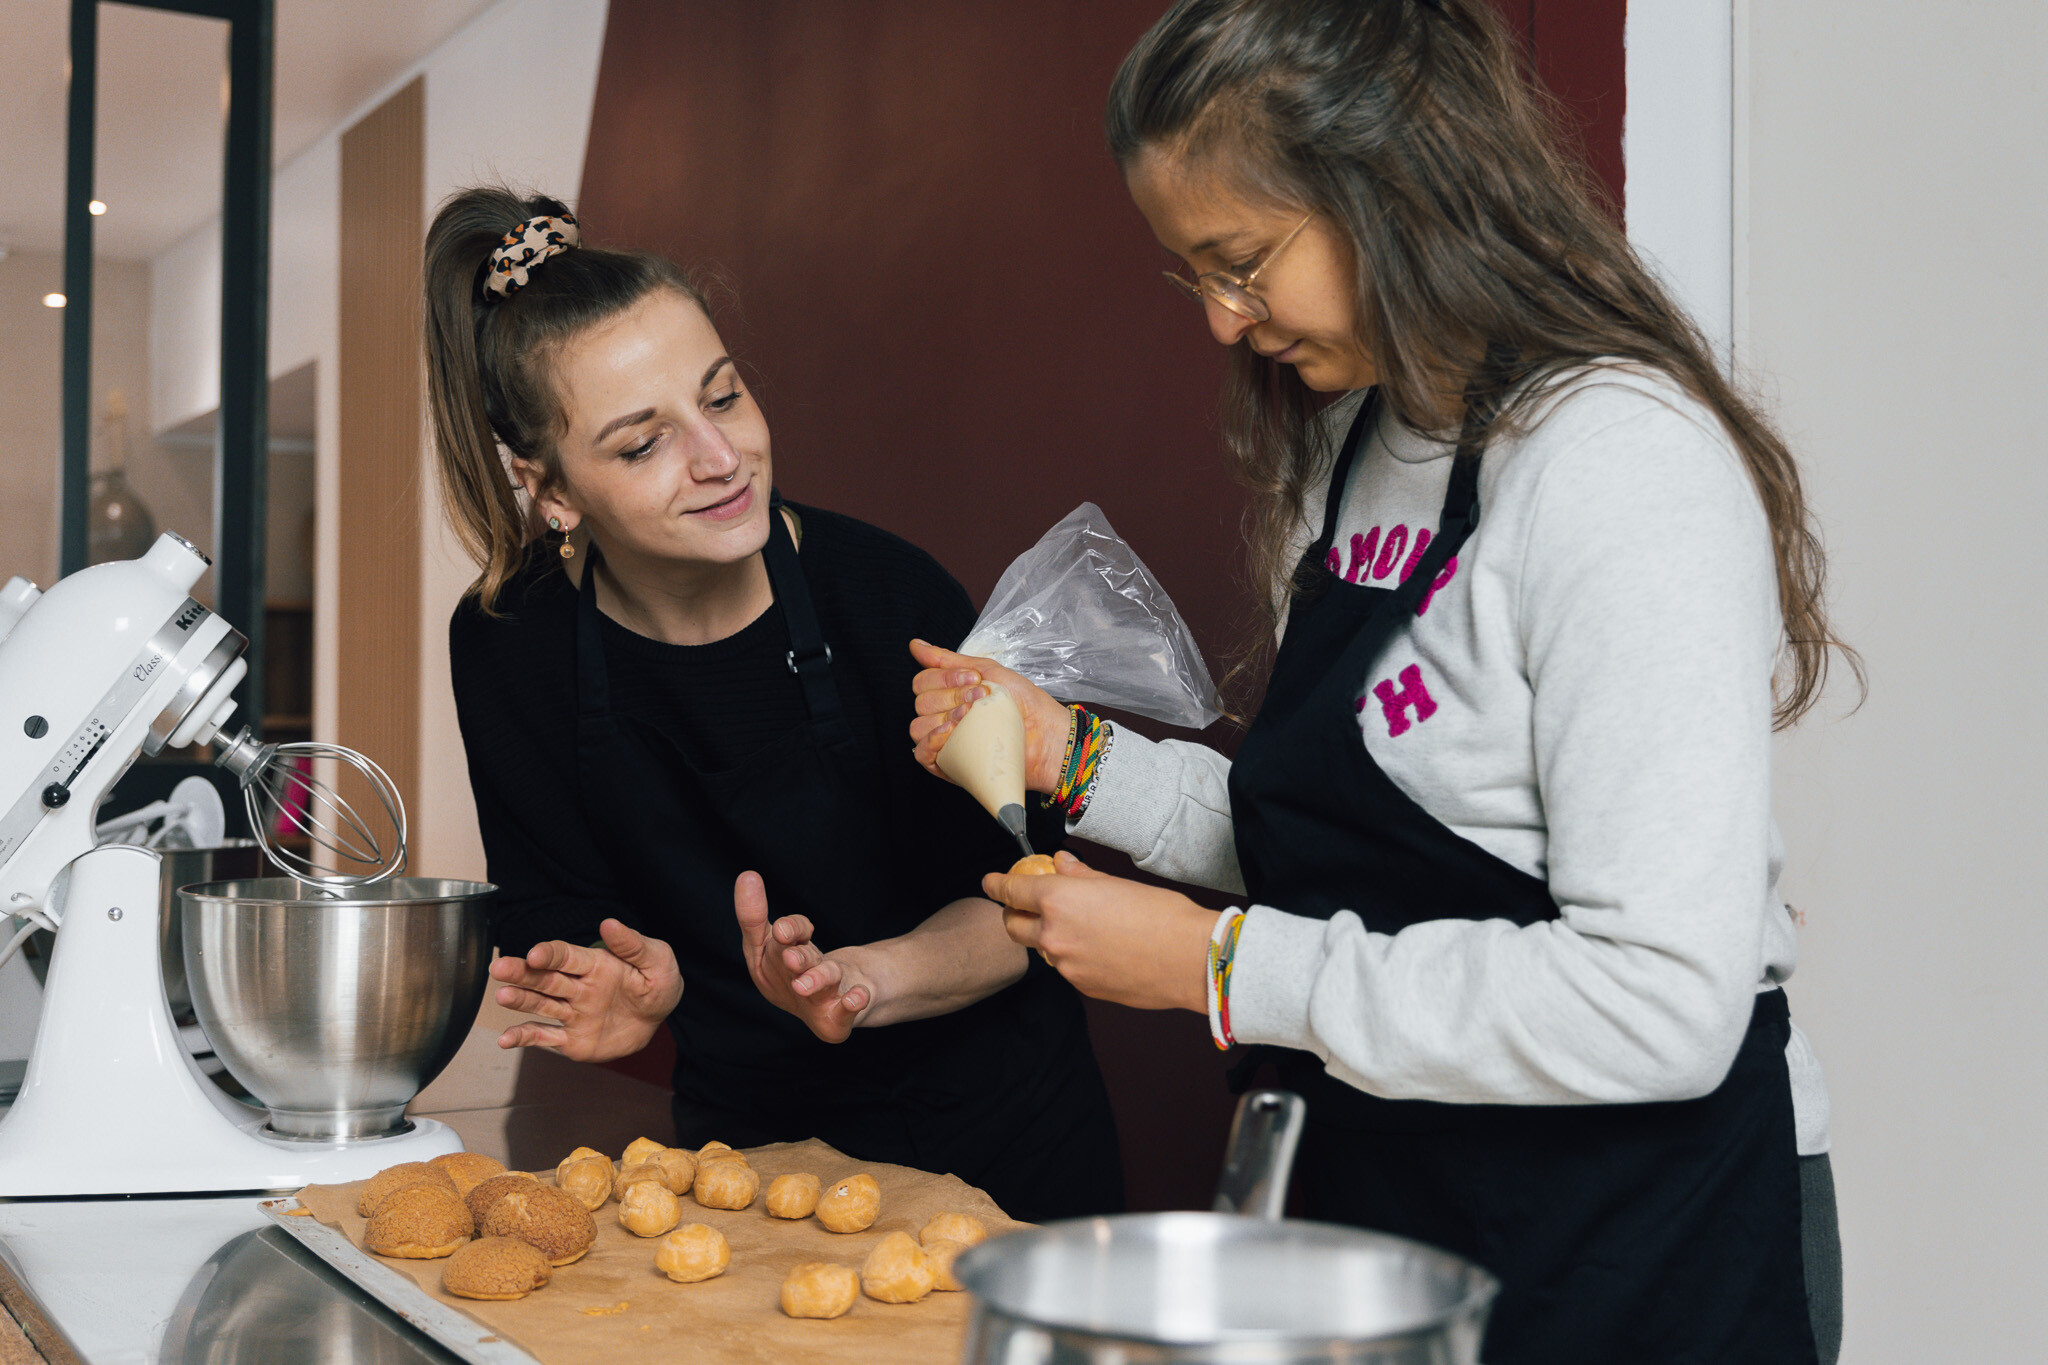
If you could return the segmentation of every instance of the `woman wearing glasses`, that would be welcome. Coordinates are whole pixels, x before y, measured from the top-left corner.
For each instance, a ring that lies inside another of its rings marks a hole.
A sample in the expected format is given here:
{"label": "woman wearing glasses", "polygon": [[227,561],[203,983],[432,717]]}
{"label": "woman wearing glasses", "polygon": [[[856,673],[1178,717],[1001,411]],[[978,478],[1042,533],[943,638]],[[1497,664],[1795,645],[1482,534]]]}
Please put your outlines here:
{"label": "woman wearing glasses", "polygon": [[1229,451],[1253,493],[1248,555],[1278,635],[1259,710],[1235,757],[1113,730],[987,662],[920,646],[918,753],[929,764],[967,703],[999,685],[1023,702],[1041,757],[1032,776],[1080,836],[1124,851],[1161,876],[1242,894],[1245,909],[1216,914],[1173,892],[1096,874],[1062,854],[1059,877],[987,879],[1012,929],[1086,993],[1140,1006],[1207,1012],[1218,1046],[1251,1048],[1309,1101],[1299,1180],[1309,1215],[1383,1229],[1462,1252],[1504,1280],[1483,1357],[1490,1362],[1816,1361],[1839,1340],[1838,1266],[1821,1076],[1779,989],[1796,960],[1795,922],[1774,888],[1781,858],[1770,814],[1770,735],[1812,705],[1834,647],[1821,602],[1822,562],[1789,453],[1597,205],[1531,89],[1512,39],[1484,0],[1182,0],[1138,44],[1115,79],[1106,124],[1133,198],[1233,361],[1224,406]]}
{"label": "woman wearing glasses", "polygon": [[905,748],[913,635],[959,640],[975,619],[967,594],[925,553],[870,526],[774,495],[768,426],[691,281],[665,259],[582,247],[575,220],[560,202],[485,188],[459,192],[441,207],[427,240],[427,346],[436,450],[447,506],[482,572],[450,624],[453,682],[491,880],[500,1003],[541,1017],[508,1030],[500,1045],[549,1047],[581,1061],[635,1053],[665,1023],[675,1036],[675,1140],[743,1146],[821,1136],[854,1158],[957,1173],[1027,1220],[1112,1210],[1122,1203],[1116,1138],[1076,992],[1004,933],[999,907],[978,896],[980,874],[1012,857],[1008,837],[963,794],[928,781]]}

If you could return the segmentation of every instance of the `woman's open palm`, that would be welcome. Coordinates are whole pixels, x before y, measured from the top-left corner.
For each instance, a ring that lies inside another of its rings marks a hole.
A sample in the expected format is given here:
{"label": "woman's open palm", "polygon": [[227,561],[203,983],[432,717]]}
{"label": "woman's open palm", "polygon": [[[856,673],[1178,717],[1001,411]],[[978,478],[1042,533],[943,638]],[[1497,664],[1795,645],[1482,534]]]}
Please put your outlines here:
{"label": "woman's open palm", "polygon": [[507,1028],[498,1041],[502,1048],[538,1046],[579,1061],[605,1061],[631,1055],[645,1046],[682,997],[683,983],[673,950],[661,940],[642,935],[614,918],[600,925],[604,948],[584,947],[557,940],[535,945],[524,957],[501,957],[491,965],[490,976],[501,984],[494,997],[501,1006],[544,1017]]}

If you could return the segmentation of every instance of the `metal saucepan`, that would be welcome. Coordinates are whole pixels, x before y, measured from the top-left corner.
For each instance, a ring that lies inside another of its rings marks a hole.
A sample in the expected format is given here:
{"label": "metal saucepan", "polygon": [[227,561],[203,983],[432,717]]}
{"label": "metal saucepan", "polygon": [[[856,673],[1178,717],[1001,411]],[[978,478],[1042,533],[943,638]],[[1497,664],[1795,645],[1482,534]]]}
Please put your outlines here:
{"label": "metal saucepan", "polygon": [[1474,1365],[1498,1281],[1478,1266],[1421,1243],[1346,1227],[1281,1218],[1289,1172],[1305,1115],[1304,1101],[1289,1092],[1260,1091],[1244,1097],[1233,1125],[1215,1212],[1130,1215],[1065,1221],[987,1241],[960,1257],[955,1274],[976,1299],[964,1359],[972,1365],[1153,1365],[1168,1362],[1352,1365]]}

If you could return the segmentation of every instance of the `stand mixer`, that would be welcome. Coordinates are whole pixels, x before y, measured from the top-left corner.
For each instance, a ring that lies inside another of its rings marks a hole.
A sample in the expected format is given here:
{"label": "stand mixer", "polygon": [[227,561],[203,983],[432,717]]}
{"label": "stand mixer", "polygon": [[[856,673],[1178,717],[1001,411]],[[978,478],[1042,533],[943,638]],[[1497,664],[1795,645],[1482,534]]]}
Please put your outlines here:
{"label": "stand mixer", "polygon": [[[165,532],[142,558],[83,569],[43,592],[19,577],[0,588],[0,913],[57,933],[39,1030],[18,1099],[0,1124],[0,1197],[281,1189],[363,1178],[393,1164],[461,1150],[461,1140],[442,1123],[403,1117],[403,1106],[452,1056],[480,1000],[489,963],[480,884],[392,877],[405,860],[404,810],[390,781],[369,759],[333,745],[261,745],[244,729],[215,760],[240,777],[253,828],[269,857],[293,876],[185,888],[184,939],[199,1017],[231,1071],[276,1112],[237,1102],[201,1072],[177,1037],[160,972],[160,855],[129,843],[96,843],[96,809],[138,756],[215,740],[236,709],[230,693],[246,672],[245,637],[188,595],[211,561],[182,537]],[[397,837],[387,843],[313,765],[349,763],[366,777]],[[329,1083],[313,1101],[271,1099],[266,1082],[288,1087],[325,1063]],[[274,843],[280,815],[332,860],[324,862]],[[395,1060],[376,1032],[406,1015],[410,1053]],[[381,1013],[364,1002],[380,986],[410,1007]],[[344,1094],[358,1071],[379,1091],[368,1103]],[[410,930],[372,942],[386,922]]]}

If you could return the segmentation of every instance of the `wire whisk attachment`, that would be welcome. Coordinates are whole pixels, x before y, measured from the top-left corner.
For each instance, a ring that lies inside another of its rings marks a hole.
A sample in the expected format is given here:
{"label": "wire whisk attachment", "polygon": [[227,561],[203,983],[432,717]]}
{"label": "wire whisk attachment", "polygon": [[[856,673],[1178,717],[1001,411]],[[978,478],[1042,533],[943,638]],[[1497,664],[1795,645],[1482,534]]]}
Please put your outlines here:
{"label": "wire whisk attachment", "polygon": [[[387,878],[404,869],[407,847],[407,824],[402,799],[388,775],[372,760],[352,749],[318,742],[260,743],[245,726],[214,761],[238,777],[253,833],[266,856],[286,874],[302,882],[333,889],[355,887]],[[381,821],[372,811],[368,820],[333,785],[317,774],[323,759],[348,764],[364,776],[382,811]],[[332,867],[277,842],[275,835],[294,831],[334,857]]]}

